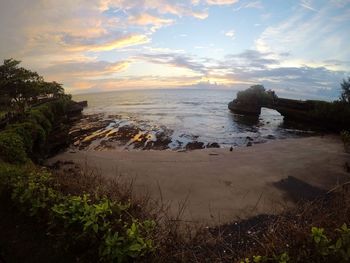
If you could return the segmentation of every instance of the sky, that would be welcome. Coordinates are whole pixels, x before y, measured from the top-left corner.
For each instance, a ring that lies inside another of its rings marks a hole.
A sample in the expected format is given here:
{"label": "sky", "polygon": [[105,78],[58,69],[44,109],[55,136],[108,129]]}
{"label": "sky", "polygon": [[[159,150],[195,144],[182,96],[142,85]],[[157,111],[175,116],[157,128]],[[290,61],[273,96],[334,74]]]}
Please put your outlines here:
{"label": "sky", "polygon": [[130,89],[174,88],[194,88],[205,89],[228,88],[240,90],[255,84],[263,84],[265,88],[275,90],[279,96],[298,98],[333,99],[339,97],[341,81],[350,75],[350,0],[179,0],[37,0],[0,0],[0,59],[14,58],[22,61],[22,65],[38,72],[49,81],[56,81],[63,84],[68,93],[80,93]]}

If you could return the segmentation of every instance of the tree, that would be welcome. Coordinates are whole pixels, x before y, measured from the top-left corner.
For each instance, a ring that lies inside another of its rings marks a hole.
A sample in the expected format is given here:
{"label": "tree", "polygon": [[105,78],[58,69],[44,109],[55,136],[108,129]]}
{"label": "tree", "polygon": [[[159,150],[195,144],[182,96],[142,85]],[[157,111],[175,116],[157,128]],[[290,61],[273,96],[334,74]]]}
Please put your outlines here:
{"label": "tree", "polygon": [[341,87],[342,91],[340,99],[342,102],[349,103],[350,105],[350,77],[347,78],[349,79],[343,79],[343,83],[341,83]]}
{"label": "tree", "polygon": [[254,85],[249,88],[243,91],[239,91],[237,94],[237,101],[244,103],[252,104],[257,105],[265,105],[273,103],[274,99],[278,98],[272,90],[266,91],[263,85]]}
{"label": "tree", "polygon": [[64,95],[64,90],[62,86],[62,84],[60,84],[54,81],[55,82],[42,82],[39,89],[40,96],[50,97],[55,98],[57,98],[63,95]]}
{"label": "tree", "polygon": [[7,101],[0,102],[4,105],[8,104],[15,107],[19,112],[24,112],[27,106],[36,101],[42,97],[57,97],[65,94],[61,84],[54,82],[45,82],[42,76],[35,72],[26,69],[22,67],[19,67],[20,61],[15,60],[11,59],[4,60],[3,65],[0,65],[0,97]]}
{"label": "tree", "polygon": [[4,64],[0,66],[0,93],[1,97],[8,98],[10,103],[11,104],[15,104],[19,110],[23,111],[30,100],[34,97],[38,96],[39,91],[38,88],[39,88],[38,83],[43,81],[42,77],[37,74],[37,73],[18,66],[21,62],[16,60],[8,59],[4,60]]}

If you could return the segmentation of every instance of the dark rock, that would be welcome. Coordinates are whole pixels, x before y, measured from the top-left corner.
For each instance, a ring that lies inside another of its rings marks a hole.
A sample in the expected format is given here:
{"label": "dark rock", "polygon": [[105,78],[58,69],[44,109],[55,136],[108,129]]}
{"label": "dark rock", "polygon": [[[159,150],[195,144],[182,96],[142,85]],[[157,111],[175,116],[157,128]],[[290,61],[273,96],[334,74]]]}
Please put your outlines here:
{"label": "dark rock", "polygon": [[193,141],[195,142],[191,142],[187,143],[186,148],[188,150],[202,149],[204,148],[204,144],[203,142]]}
{"label": "dark rock", "polygon": [[71,101],[70,105],[67,111],[67,114],[68,118],[71,118],[78,115],[81,115],[82,112],[84,107],[77,102],[73,101]]}
{"label": "dark rock", "polygon": [[209,148],[220,148],[220,145],[218,143],[214,142],[212,143],[208,143],[206,147]]}
{"label": "dark rock", "polygon": [[248,137],[247,135],[246,140],[253,141],[253,137],[252,139],[249,135]]}
{"label": "dark rock", "polygon": [[252,146],[252,142],[249,142],[245,145],[248,147]]}
{"label": "dark rock", "polygon": [[169,145],[172,141],[170,135],[172,132],[173,131],[168,131],[164,132],[163,131],[156,133],[156,139],[157,140],[148,142],[144,148],[145,149],[164,150],[169,148]]}
{"label": "dark rock", "polygon": [[231,145],[230,149],[231,153],[233,151],[233,147]]}
{"label": "dark rock", "polygon": [[260,115],[261,111],[261,105],[259,105],[251,103],[245,103],[241,101],[235,100],[234,100],[229,103],[228,108],[233,112],[237,114],[251,115],[258,116]]}
{"label": "dark rock", "polygon": [[272,135],[268,135],[267,138],[268,139],[272,139],[270,140],[276,139],[276,137]]}
{"label": "dark rock", "polygon": [[85,107],[89,106],[88,105],[88,103],[86,100],[84,101],[77,102],[80,106]]}
{"label": "dark rock", "polygon": [[350,166],[347,161],[345,164],[345,169],[347,173],[350,173]]}

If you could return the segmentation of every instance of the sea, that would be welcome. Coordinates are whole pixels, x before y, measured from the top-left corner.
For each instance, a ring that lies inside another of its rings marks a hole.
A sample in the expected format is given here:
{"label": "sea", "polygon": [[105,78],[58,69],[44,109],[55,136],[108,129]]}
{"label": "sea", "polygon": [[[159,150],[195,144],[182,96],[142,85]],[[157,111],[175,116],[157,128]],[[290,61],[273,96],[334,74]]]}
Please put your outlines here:
{"label": "sea", "polygon": [[84,114],[104,114],[108,119],[116,115],[115,122],[118,126],[131,124],[138,127],[142,130],[150,133],[159,130],[171,130],[171,141],[168,148],[177,148],[192,141],[198,141],[207,144],[217,143],[220,147],[245,146],[251,141],[255,143],[261,143],[273,140],[294,137],[300,137],[312,131],[294,128],[284,122],[283,117],[275,110],[263,108],[259,117],[250,117],[234,114],[228,109],[228,103],[234,99],[237,91],[226,89],[144,89],[140,90],[128,90],[74,95],[73,99],[77,101],[88,100],[88,107],[84,109]]}

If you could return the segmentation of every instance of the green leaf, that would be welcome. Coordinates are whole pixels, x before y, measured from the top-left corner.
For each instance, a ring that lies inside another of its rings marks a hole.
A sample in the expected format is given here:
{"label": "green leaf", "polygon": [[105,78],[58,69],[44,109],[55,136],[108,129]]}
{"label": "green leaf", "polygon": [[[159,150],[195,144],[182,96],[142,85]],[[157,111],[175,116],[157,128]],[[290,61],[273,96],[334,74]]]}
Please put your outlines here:
{"label": "green leaf", "polygon": [[136,243],[133,244],[129,246],[129,250],[132,251],[140,252],[142,250],[142,246],[140,244]]}
{"label": "green leaf", "polygon": [[336,243],[335,246],[336,249],[340,249],[342,246],[342,239],[339,238]]}
{"label": "green leaf", "polygon": [[93,227],[94,232],[97,233],[98,231],[98,227],[99,229],[98,224],[94,224]]}

